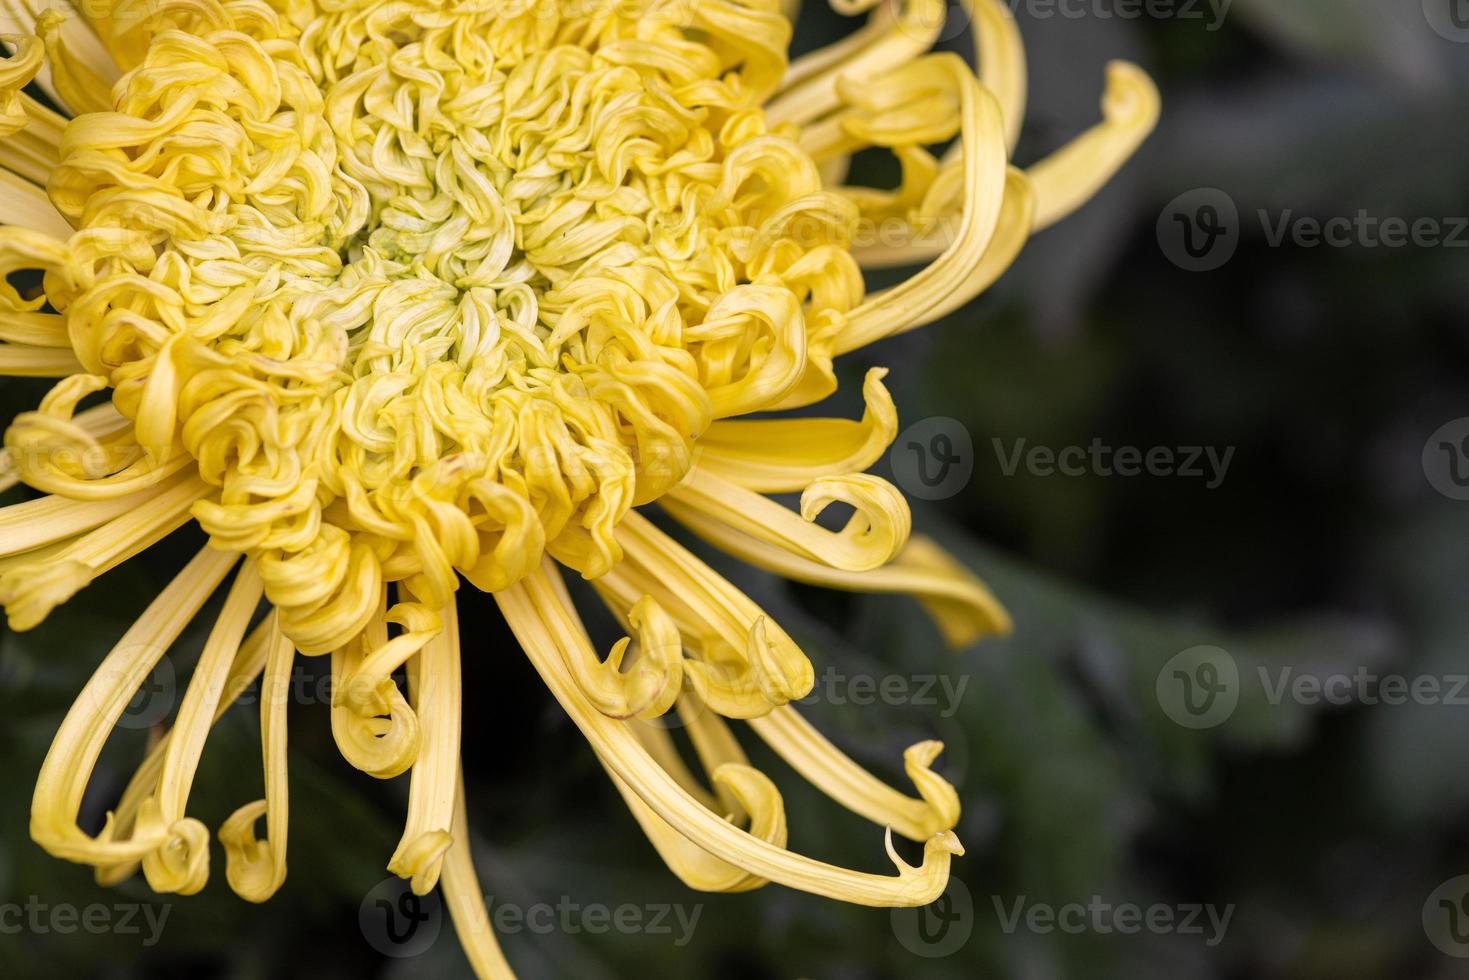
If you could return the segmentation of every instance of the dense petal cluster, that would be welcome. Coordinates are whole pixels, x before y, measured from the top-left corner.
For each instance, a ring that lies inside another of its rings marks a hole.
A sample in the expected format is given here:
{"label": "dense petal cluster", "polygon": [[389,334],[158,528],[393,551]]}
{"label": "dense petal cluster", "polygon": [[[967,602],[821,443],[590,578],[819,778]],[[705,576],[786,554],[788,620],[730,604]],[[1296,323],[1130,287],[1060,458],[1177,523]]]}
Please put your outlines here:
{"label": "dense petal cluster", "polygon": [[[0,598],[13,629],[30,629],[99,576],[194,520],[210,541],[117,643],[64,721],[36,786],[31,832],[45,848],[117,882],[141,869],[155,890],[192,894],[208,879],[209,831],[186,810],[210,726],[251,684],[260,683],[264,792],[218,828],[230,887],[252,902],[269,898],[287,874],[286,691],[295,656],[330,655],[333,735],[345,759],[378,779],[410,773],[405,834],[387,866],[421,893],[440,884],[479,974],[509,975],[477,898],[459,770],[460,683],[456,593],[462,580],[493,596],[530,660],[587,739],[662,859],[693,888],[742,891],[770,881],[871,906],[924,904],[943,891],[960,807],[955,789],[932,769],[940,743],[915,744],[902,760],[917,796],[894,790],[849,760],[789,706],[812,688],[811,661],[763,610],[644,515],[651,504],[718,548],[789,578],[835,588],[913,595],[955,647],[1009,623],[980,582],[913,529],[901,492],[867,472],[898,432],[882,369],[867,373],[862,419],[747,416],[808,407],[835,391],[834,357],[951,314],[996,281],[1031,235],[1079,207],[1132,153],[1157,119],[1157,92],[1135,66],[1111,66],[1099,125],[1026,171],[1009,164],[1025,107],[1025,65],[1014,24],[1000,0],[968,0],[978,65],[930,51],[944,26],[943,0],[843,0],[868,23],[840,42],[788,64],[794,5],[762,0],[97,0],[80,15],[61,0],[0,0],[0,374],[60,379],[5,435],[0,490],[22,483],[43,494],[0,510]],[[744,755],[729,721],[745,723],[801,774],[847,808],[925,845],[924,863],[888,877],[836,868],[788,851],[781,793]],[[91,771],[129,698],[211,596],[226,594],[182,702],[97,835],[76,822]],[[560,568],[584,577],[629,633],[606,657],[591,646]],[[892,151],[903,172],[893,191],[844,185],[851,155],[870,146]],[[690,772],[661,717],[677,711],[708,778]],[[868,294],[863,269],[923,264],[898,286]],[[839,531],[817,522],[834,504],[851,513]],[[800,494],[799,512],[771,495]]]}

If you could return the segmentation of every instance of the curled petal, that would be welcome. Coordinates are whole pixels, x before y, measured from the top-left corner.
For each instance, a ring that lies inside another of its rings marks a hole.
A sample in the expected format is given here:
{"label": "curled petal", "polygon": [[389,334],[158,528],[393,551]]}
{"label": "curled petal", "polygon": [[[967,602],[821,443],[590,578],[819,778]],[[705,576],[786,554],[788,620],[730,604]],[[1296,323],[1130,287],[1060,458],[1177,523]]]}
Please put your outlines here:
{"label": "curled petal", "polygon": [[1036,230],[1048,227],[1072,213],[1095,194],[1127,161],[1156,126],[1160,111],[1160,98],[1156,86],[1144,71],[1129,62],[1115,61],[1108,65],[1106,87],[1102,100],[1103,122],[1028,170],[1038,204],[1034,220]]}
{"label": "curled petal", "polygon": [[901,794],[873,776],[842,753],[793,709],[787,706],[750,722],[752,728],[798,772],[837,802],[877,824],[888,826],[909,839],[921,841],[954,827],[960,815],[960,801],[953,786],[931,770],[931,765],[943,749],[941,742],[931,740],[915,744],[904,752],[905,770],[919,791],[918,799]]}
{"label": "curled petal", "polygon": [[800,492],[818,477],[864,472],[879,460],[898,433],[897,411],[882,381],[888,370],[874,367],[866,373],[862,390],[866,406],[861,421],[821,418],[786,418],[762,420],[728,420],[715,423],[698,441],[698,468],[729,482],[761,493]]}
{"label": "curled petal", "polygon": [[589,700],[611,718],[651,718],[665,713],[679,694],[683,673],[682,644],[676,625],[652,598],[644,596],[626,612],[628,621],[638,633],[639,655],[629,671],[621,669],[631,638],[619,640],[606,661],[600,660],[585,638],[585,634],[558,581],[560,577],[553,565],[545,563],[524,580],[527,597],[534,603],[536,613],[553,633],[568,667]]}
{"label": "curled petal", "polygon": [[444,857],[452,841],[450,829],[453,818],[461,720],[460,650],[457,612],[452,602],[437,612],[444,626],[407,663],[411,704],[418,717],[421,732],[420,749],[412,769],[407,820],[403,836],[388,865],[389,871],[410,880],[414,894],[424,895],[437,884]]}
{"label": "curled petal", "polygon": [[153,796],[142,804],[138,818],[138,835],[148,834],[150,827],[167,829],[168,843],[143,858],[143,870],[154,891],[193,894],[203,887],[208,875],[208,836],[199,822],[186,817],[187,801],[207,737],[218,713],[220,700],[246,630],[263,592],[254,561],[246,560],[230,589],[222,610],[208,638],[177,714]]}
{"label": "curled petal", "polygon": [[171,829],[156,820],[140,820],[136,833],[128,840],[113,840],[115,818],[111,818],[97,838],[84,833],[76,823],[86,785],[111,730],[159,660],[236,562],[238,557],[204,549],[165,588],[99,666],[60,726],[37,780],[31,811],[31,838],[57,858],[109,867],[140,859],[158,849]]}
{"label": "curled petal", "polygon": [[[279,889],[286,876],[286,837],[288,822],[288,793],[286,751],[287,732],[286,711],[290,696],[290,680],[294,649],[279,627],[278,614],[273,614],[268,642],[269,646],[262,685],[261,726],[266,798],[249,803],[236,810],[219,828],[219,839],[227,854],[226,877],[231,888],[242,897],[253,902],[264,902]],[[262,840],[255,839],[253,826],[262,815],[267,819],[267,838]]]}
{"label": "curled petal", "polygon": [[[847,571],[865,571],[887,564],[903,549],[911,530],[911,515],[903,495],[886,480],[866,474],[819,477],[803,490],[799,516],[772,500],[738,486],[696,467],[683,484],[668,495],[663,504],[671,513],[692,510],[801,557]],[[854,511],[840,532],[830,532],[813,523],[828,506],[838,502],[850,505]]]}
{"label": "curled petal", "polygon": [[936,835],[926,842],[924,862],[918,868],[901,861],[888,840],[888,852],[899,873],[890,877],[846,870],[801,856],[732,826],[684,792],[670,775],[656,765],[624,722],[606,717],[583,696],[520,585],[495,595],[527,655],[552,692],[591,743],[603,763],[673,829],[705,851],[749,873],[805,891],[845,901],[871,906],[922,905],[935,900],[946,887],[951,856],[964,850],[950,830]]}

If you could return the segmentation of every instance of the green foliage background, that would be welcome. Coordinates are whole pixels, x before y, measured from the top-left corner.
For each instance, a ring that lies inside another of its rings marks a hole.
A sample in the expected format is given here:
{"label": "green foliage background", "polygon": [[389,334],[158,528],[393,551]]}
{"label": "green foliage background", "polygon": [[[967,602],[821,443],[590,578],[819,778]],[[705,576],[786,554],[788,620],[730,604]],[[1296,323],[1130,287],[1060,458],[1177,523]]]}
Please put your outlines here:
{"label": "green foliage background", "polygon": [[[1100,978],[1385,978],[1465,975],[1426,941],[1419,912],[1435,885],[1468,869],[1467,707],[1269,704],[1253,687],[1225,725],[1198,733],[1169,722],[1153,691],[1160,667],[1181,649],[1212,643],[1253,668],[1444,675],[1466,672],[1469,506],[1436,495],[1418,463],[1428,433],[1469,411],[1466,254],[1462,249],[1270,248],[1252,215],[1449,217],[1469,214],[1469,50],[1429,31],[1417,0],[1236,0],[1217,32],[1204,19],[1035,16],[1044,4],[1020,4],[1034,95],[1019,160],[1028,163],[1094,122],[1105,60],[1124,55],[1153,70],[1164,92],[1165,122],[1137,160],[1085,211],[1036,239],[994,291],[934,328],[878,345],[847,360],[839,405],[854,414],[864,367],[884,363],[904,422],[948,415],[973,436],[975,477],[955,498],[914,505],[916,528],[939,537],[992,585],[1018,623],[1014,637],[950,654],[911,602],[832,595],[717,562],[787,627],[823,672],[968,678],[957,713],[910,705],[811,705],[810,717],[857,759],[900,781],[901,748],[923,737],[947,741],[941,768],[962,785],[966,855],[954,868],[971,898],[967,940],[950,956],[919,958],[897,940],[888,911],[847,907],[780,888],[711,897],[686,890],[663,868],[579,736],[539,683],[483,596],[463,597],[469,804],[483,886],[496,902],[701,905],[691,942],[644,934],[508,934],[502,943],[523,977]],[[468,977],[449,925],[421,956],[385,959],[363,940],[358,906],[382,878],[402,820],[407,779],[377,784],[339,761],[321,704],[292,709],[290,878],[270,904],[250,906],[226,889],[218,845],[212,882],[195,898],[153,897],[140,880],[103,891],[85,869],[47,858],[27,837],[30,787],[58,722],[101,657],[197,542],[186,535],[106,576],[32,634],[0,634],[0,904],[155,902],[170,907],[160,942],[145,947],[136,934],[0,933],[0,977]],[[1231,470],[1218,490],[1187,479],[1003,475],[992,444],[1235,446]],[[1095,894],[1110,902],[1234,905],[1226,940],[1211,948],[1198,936],[1004,931],[995,904],[1085,902]],[[1199,186],[1225,189],[1246,217],[1240,254],[1214,274],[1182,273],[1161,254],[1153,228],[1167,201]],[[794,849],[885,873],[881,832],[829,803],[757,746],[749,746],[785,792]],[[210,826],[261,792],[255,711],[235,707],[211,737],[191,807]],[[99,767],[86,812],[99,822],[144,750],[147,732],[118,732]],[[801,22],[804,47],[852,26],[815,8]],[[33,404],[39,385],[6,382],[0,400],[9,414]],[[181,685],[203,638],[198,629],[174,653]],[[893,179],[890,161],[863,158],[859,174],[876,183]],[[302,690],[320,690],[319,663],[306,662]]]}

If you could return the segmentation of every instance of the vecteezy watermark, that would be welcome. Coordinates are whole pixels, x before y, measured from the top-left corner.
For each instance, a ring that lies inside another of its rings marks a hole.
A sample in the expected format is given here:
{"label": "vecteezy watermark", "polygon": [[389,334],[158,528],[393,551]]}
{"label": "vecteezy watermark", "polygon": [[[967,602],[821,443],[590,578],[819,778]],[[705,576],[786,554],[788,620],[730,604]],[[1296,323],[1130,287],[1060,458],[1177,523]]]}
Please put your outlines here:
{"label": "vecteezy watermark", "polygon": [[[673,945],[681,948],[690,942],[703,911],[703,903],[623,903],[611,906],[601,903],[582,903],[563,895],[554,903],[544,902],[521,904],[486,895],[487,924],[499,934],[602,934],[610,932],[671,937]],[[404,958],[416,956],[432,947],[442,930],[444,909],[436,891],[422,896],[412,893],[407,880],[391,876],[373,887],[359,907],[359,926],[368,943],[385,956]],[[467,923],[463,928],[478,928]]]}
{"label": "vecteezy watermark", "polygon": [[416,956],[431,948],[438,937],[443,925],[442,903],[436,890],[424,895],[417,895],[411,890],[409,881],[395,876],[380,881],[364,898],[359,908],[359,927],[366,941],[381,954],[394,958],[406,958]]}
{"label": "vecteezy watermark", "polygon": [[1469,958],[1469,875],[1460,875],[1442,883],[1430,893],[1422,908],[1421,920],[1427,938],[1441,952],[1454,958]]}
{"label": "vecteezy watermark", "polygon": [[926,958],[941,958],[955,953],[967,943],[972,933],[975,917],[972,897],[964,882],[951,874],[944,891],[937,900],[925,906],[894,908],[890,914],[890,926],[899,943],[907,950],[915,955]]}
{"label": "vecteezy watermark", "polygon": [[489,921],[498,934],[530,933],[536,935],[565,934],[565,935],[619,933],[670,937],[673,945],[682,948],[691,941],[704,908],[703,903],[622,903],[611,905],[596,902],[582,903],[563,895],[555,903],[543,902],[524,904],[502,901],[493,896],[486,896]]}
{"label": "vecteezy watermark", "polygon": [[[1003,0],[1011,13],[1028,20],[1048,20],[1190,21],[1205,22],[1205,31],[1216,32],[1222,27],[1234,0]],[[923,40],[951,41],[959,37],[970,24],[971,17],[965,4],[953,0],[932,15],[924,7],[897,0],[887,0],[899,30]]]}
{"label": "vecteezy watermark", "polygon": [[[1300,214],[1290,208],[1275,214],[1261,208],[1253,214],[1267,247],[1382,249],[1469,249],[1469,216],[1426,217],[1381,216],[1361,208],[1354,214],[1322,217]],[[1237,205],[1227,193],[1216,188],[1200,188],[1178,196],[1163,209],[1156,226],[1157,240],[1164,255],[1179,268],[1194,272],[1211,272],[1227,264],[1240,246],[1244,225]]]}
{"label": "vecteezy watermark", "polygon": [[1184,193],[1169,203],[1161,213],[1156,226],[1156,237],[1165,256],[1178,267],[1191,272],[1207,272],[1221,268],[1233,257],[1240,243],[1241,226],[1238,208],[1232,198],[1224,191],[1212,188],[1201,188]]}
{"label": "vecteezy watermark", "polygon": [[953,676],[940,674],[881,674],[847,673],[829,665],[816,678],[811,691],[797,703],[803,704],[822,703],[839,706],[845,705],[862,706],[881,704],[890,706],[911,705],[937,709],[937,715],[942,718],[952,717],[957,711],[969,681],[968,675]]}
{"label": "vecteezy watermark", "polygon": [[1204,479],[1207,490],[1217,489],[1224,481],[1235,451],[1234,447],[1195,446],[1165,447],[1109,446],[1096,437],[1087,446],[1075,445],[1060,447],[1030,445],[1022,437],[1008,447],[1002,439],[993,438],[992,443],[1002,475],[1012,478],[1022,467],[1029,475],[1044,477],[1059,475],[1068,477],[1099,476],[1137,477],[1142,476]]}
{"label": "vecteezy watermark", "polygon": [[1155,691],[1160,707],[1169,718],[1182,727],[1199,730],[1215,727],[1228,719],[1236,708],[1240,692],[1240,678],[1237,664],[1232,656],[1222,648],[1211,646],[1197,646],[1178,653],[1163,666],[1156,679]]}
{"label": "vecteezy watermark", "polygon": [[1422,675],[1378,674],[1362,666],[1350,673],[1331,673],[1323,675],[1297,672],[1294,667],[1279,667],[1272,670],[1262,666],[1256,669],[1268,704],[1278,705],[1287,701],[1308,706],[1324,704],[1341,707],[1352,705],[1404,705],[1469,707],[1469,674]]}
{"label": "vecteezy watermark", "polygon": [[95,935],[109,934],[141,937],[141,946],[152,947],[158,942],[172,908],[171,904],[160,904],[132,902],[75,904],[67,903],[48,903],[31,894],[24,903],[13,902],[0,903],[0,935],[16,935],[21,933],[71,935],[79,931]]}
{"label": "vecteezy watermark", "polygon": [[1422,464],[1425,475],[1431,486],[1444,496],[1454,500],[1469,500],[1469,416],[1448,422],[1433,432],[1425,443],[1422,454]]}
{"label": "vecteezy watermark", "polygon": [[1443,38],[1456,43],[1469,43],[1469,0],[1422,0],[1424,15],[1431,28]]}
{"label": "vecteezy watermark", "polygon": [[1257,665],[1253,675],[1241,675],[1235,658],[1221,647],[1199,646],[1183,651],[1169,660],[1156,677],[1156,693],[1160,707],[1173,722],[1191,729],[1213,728],[1227,721],[1237,707],[1246,676],[1257,685],[1266,705],[1277,706],[1287,703],[1305,706],[1382,706],[1469,707],[1469,674],[1416,674],[1380,673],[1361,665],[1350,671],[1319,672],[1302,670],[1292,665]]}
{"label": "vecteezy watermark", "polygon": [[896,483],[911,496],[926,500],[946,499],[959,493],[969,482],[973,472],[975,457],[972,439],[966,427],[956,419],[944,417],[932,417],[918,421],[901,432],[889,451],[889,462]]}
{"label": "vecteezy watermark", "polygon": [[1010,936],[1019,931],[1043,935],[1059,932],[1071,935],[1088,933],[1132,935],[1140,933],[1202,937],[1204,945],[1213,948],[1223,941],[1235,910],[1233,903],[1221,906],[1205,903],[1153,903],[1145,905],[1131,902],[1112,903],[1095,894],[1084,901],[1058,905],[1030,902],[1024,894],[1009,900],[992,895],[993,906],[1003,932]]}
{"label": "vecteezy watermark", "polygon": [[1222,27],[1234,0],[1005,0],[1013,12],[1038,20],[1058,19],[1077,20],[1088,19],[1134,21],[1152,20],[1161,21],[1204,21],[1206,31],[1215,32]]}

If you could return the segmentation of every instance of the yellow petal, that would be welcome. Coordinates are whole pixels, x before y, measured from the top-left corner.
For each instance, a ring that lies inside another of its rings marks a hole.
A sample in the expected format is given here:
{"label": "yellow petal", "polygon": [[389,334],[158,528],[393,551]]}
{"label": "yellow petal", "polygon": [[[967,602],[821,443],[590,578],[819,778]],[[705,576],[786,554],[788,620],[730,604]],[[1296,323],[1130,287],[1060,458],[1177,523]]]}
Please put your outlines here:
{"label": "yellow petal", "polygon": [[441,880],[445,904],[470,964],[478,980],[514,980],[515,976],[497,942],[472,860],[462,769],[457,773],[453,823],[451,828],[452,842],[444,857]]}
{"label": "yellow petal", "polygon": [[[911,529],[911,515],[903,495],[886,480],[866,474],[819,477],[803,489],[799,516],[771,499],[738,486],[696,466],[681,484],[665,497],[662,505],[674,515],[691,510],[800,557],[846,571],[866,571],[887,564],[903,549]],[[849,504],[853,511],[842,531],[827,531],[814,522],[831,503]]]}
{"label": "yellow petal", "polygon": [[1155,85],[1145,72],[1129,62],[1115,61],[1108,65],[1106,87],[1102,100],[1103,121],[1030,169],[1029,176],[1037,198],[1035,230],[1044,229],[1071,214],[1094,195],[1126,162],[1156,126],[1160,111],[1160,97]]}
{"label": "yellow petal", "polygon": [[848,809],[879,825],[888,826],[912,840],[921,841],[954,827],[960,815],[960,800],[952,785],[931,770],[930,765],[942,750],[942,743],[934,741],[920,742],[904,752],[905,769],[919,790],[920,798],[907,797],[878,780],[835,747],[789,705],[750,722],[752,728],[807,780]]}
{"label": "yellow petal", "polygon": [[535,628],[536,617],[522,586],[516,585],[495,596],[531,662],[610,771],[636,793],[658,817],[704,851],[754,875],[827,897],[870,906],[907,906],[927,904],[937,898],[947,884],[950,857],[963,849],[951,831],[937,834],[926,843],[923,866],[912,867],[898,857],[888,840],[888,852],[899,872],[893,877],[846,870],[799,855],[732,826],[684,792],[648,755],[625,723],[605,716],[583,697],[545,629]]}
{"label": "yellow petal", "polygon": [[[219,829],[220,841],[226,852],[228,885],[240,896],[252,902],[264,902],[279,889],[286,876],[286,848],[288,821],[287,736],[286,710],[291,696],[291,676],[294,648],[280,628],[278,614],[273,613],[269,621],[268,648],[261,691],[261,728],[264,769],[265,798],[240,807]],[[252,827],[262,814],[267,818],[267,837],[263,840],[256,840]]]}
{"label": "yellow petal", "polygon": [[208,637],[177,714],[154,794],[141,805],[136,828],[137,837],[161,832],[166,843],[143,857],[143,870],[152,889],[162,893],[194,894],[206,884],[209,864],[207,833],[198,821],[187,817],[187,803],[204,745],[218,712],[220,699],[246,630],[262,596],[262,586],[253,561],[246,560],[232,584],[222,610]]}
{"label": "yellow petal", "polygon": [[155,823],[147,833],[136,833],[129,840],[111,840],[113,820],[94,838],[76,824],[86,786],[109,733],[158,662],[235,563],[238,557],[204,549],[165,588],[103,661],[63,720],[38,776],[31,811],[31,837],[52,855],[81,863],[112,866],[138,860],[158,849],[171,829]]}
{"label": "yellow petal", "polygon": [[411,773],[408,814],[403,836],[387,867],[392,873],[410,879],[414,894],[425,895],[438,881],[445,854],[450,846],[459,757],[459,741],[461,721],[460,641],[456,606],[451,602],[437,613],[444,626],[407,664],[410,699],[420,723],[420,748]]}
{"label": "yellow petal", "polygon": [[866,406],[861,421],[819,418],[741,419],[720,421],[711,426],[697,442],[699,468],[732,483],[760,493],[798,492],[820,477],[864,472],[879,460],[898,433],[897,411],[882,381],[888,371],[883,368],[871,368],[864,379],[863,393]]}

